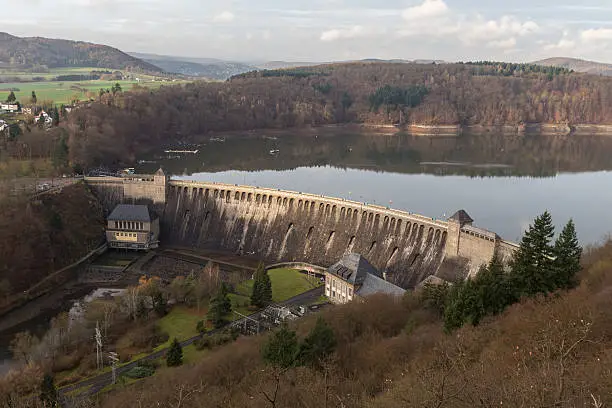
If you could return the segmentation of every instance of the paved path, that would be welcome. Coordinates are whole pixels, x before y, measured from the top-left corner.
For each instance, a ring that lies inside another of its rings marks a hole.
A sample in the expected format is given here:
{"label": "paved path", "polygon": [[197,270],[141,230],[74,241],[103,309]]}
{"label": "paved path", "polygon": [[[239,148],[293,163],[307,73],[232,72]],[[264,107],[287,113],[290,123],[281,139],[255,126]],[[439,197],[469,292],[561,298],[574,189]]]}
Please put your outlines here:
{"label": "paved path", "polygon": [[[78,395],[86,396],[97,393],[112,382],[112,372],[107,372],[77,383],[61,388],[59,391],[62,396],[66,396],[66,394],[78,389],[90,386],[88,390]],[[284,306],[295,306],[304,305],[312,302],[319,298],[323,293],[324,286],[322,286],[291,298],[280,304]],[[118,377],[138,365],[143,361],[154,360],[164,356],[167,349],[163,349],[131,362],[116,369]],[[202,336],[198,335],[181,342],[182,348],[190,345]],[[209,331],[206,335],[211,335],[222,331],[224,328]],[[245,318],[233,322],[231,323],[244,322]],[[257,312],[256,315],[261,312]]]}

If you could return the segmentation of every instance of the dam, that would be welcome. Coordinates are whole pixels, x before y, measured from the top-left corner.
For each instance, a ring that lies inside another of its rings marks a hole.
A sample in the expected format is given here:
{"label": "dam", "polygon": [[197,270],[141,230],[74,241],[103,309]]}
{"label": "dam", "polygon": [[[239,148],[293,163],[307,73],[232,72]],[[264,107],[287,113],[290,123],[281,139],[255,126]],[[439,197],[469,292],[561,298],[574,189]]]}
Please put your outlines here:
{"label": "dam", "polygon": [[509,260],[518,245],[503,240],[496,234],[473,225],[473,221],[465,211],[461,210],[447,220],[440,220],[400,210],[337,198],[267,188],[169,179],[161,170],[153,175],[132,175],[121,177],[85,177],[86,182],[109,212],[117,203],[147,203],[161,215],[161,242],[166,245],[223,250],[259,257],[267,262],[306,262],[326,267],[332,265],[346,253],[355,252],[363,255],[395,284],[407,289],[413,288],[431,275],[449,279],[476,273],[481,265],[488,263],[495,252],[504,261]]}

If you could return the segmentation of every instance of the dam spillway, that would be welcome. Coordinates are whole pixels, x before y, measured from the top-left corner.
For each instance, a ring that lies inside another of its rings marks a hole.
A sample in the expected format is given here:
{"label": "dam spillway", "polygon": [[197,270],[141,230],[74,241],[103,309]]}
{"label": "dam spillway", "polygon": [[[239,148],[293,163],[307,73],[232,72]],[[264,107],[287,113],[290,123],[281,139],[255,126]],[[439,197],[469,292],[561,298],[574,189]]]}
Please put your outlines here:
{"label": "dam spillway", "polygon": [[428,277],[434,275],[450,278],[476,272],[481,265],[488,262],[496,252],[505,262],[517,248],[515,244],[504,241],[494,233],[474,226],[466,212],[463,219],[438,220],[428,217],[403,211],[331,197],[259,187],[179,180],[168,180],[162,171],[152,175],[133,175],[122,177],[86,177],[86,181],[109,211],[118,203],[149,203],[161,216],[161,241],[163,245],[224,250],[257,257],[269,263],[284,262],[306,262],[326,267],[332,265],[347,253],[354,252],[362,254],[375,266],[386,274],[388,280],[406,289],[413,288]]}

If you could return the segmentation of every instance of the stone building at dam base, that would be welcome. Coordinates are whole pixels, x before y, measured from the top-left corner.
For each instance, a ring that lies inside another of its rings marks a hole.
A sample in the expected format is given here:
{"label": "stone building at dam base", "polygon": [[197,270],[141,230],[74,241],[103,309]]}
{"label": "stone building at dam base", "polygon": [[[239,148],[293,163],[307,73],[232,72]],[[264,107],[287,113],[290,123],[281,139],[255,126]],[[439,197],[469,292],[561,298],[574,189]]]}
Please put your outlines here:
{"label": "stone building at dam base", "polygon": [[475,226],[472,218],[462,209],[445,221],[407,212],[338,198],[266,188],[169,179],[161,169],[153,175],[130,175],[122,177],[86,177],[85,181],[109,211],[121,203],[150,205],[160,216],[161,240],[165,245],[224,250],[242,254],[253,254],[269,263],[284,262],[302,262],[329,267],[347,254],[354,253],[362,254],[394,284],[405,289],[413,288],[432,275],[447,280],[455,280],[475,273],[497,253],[502,261],[508,261],[518,246],[501,238],[497,234]]}

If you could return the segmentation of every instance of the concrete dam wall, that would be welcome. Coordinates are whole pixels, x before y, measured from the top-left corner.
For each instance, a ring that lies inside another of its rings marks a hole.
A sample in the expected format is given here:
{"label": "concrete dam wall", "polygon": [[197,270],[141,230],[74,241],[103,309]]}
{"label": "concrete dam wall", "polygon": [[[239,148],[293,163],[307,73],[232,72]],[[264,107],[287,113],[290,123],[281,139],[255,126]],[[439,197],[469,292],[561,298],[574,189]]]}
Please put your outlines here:
{"label": "concrete dam wall", "polygon": [[412,213],[336,198],[264,188],[213,183],[171,180],[160,170],[154,175],[131,175],[120,177],[86,177],[86,181],[109,213],[119,203],[147,203],[161,216],[161,244],[168,245],[225,250],[258,257],[270,264],[281,262],[304,262],[327,267],[338,261],[346,253],[354,252],[362,254],[375,266],[386,274],[388,280],[406,289],[414,287],[431,275],[449,279],[476,273],[481,265],[488,263],[495,252],[505,263],[511,258],[517,246],[500,238],[497,234],[472,225],[473,221],[465,211],[459,211],[448,220],[438,220]]}
{"label": "concrete dam wall", "polygon": [[168,195],[162,223],[162,236],[166,243],[184,246],[221,249],[260,256],[269,262],[303,261],[327,267],[336,262],[346,253],[355,252],[363,254],[370,262],[382,271],[387,271],[388,280],[402,287],[413,287],[428,276],[436,273],[444,257],[447,228],[447,222],[380,207],[327,197],[261,188],[171,180],[168,186]]}

